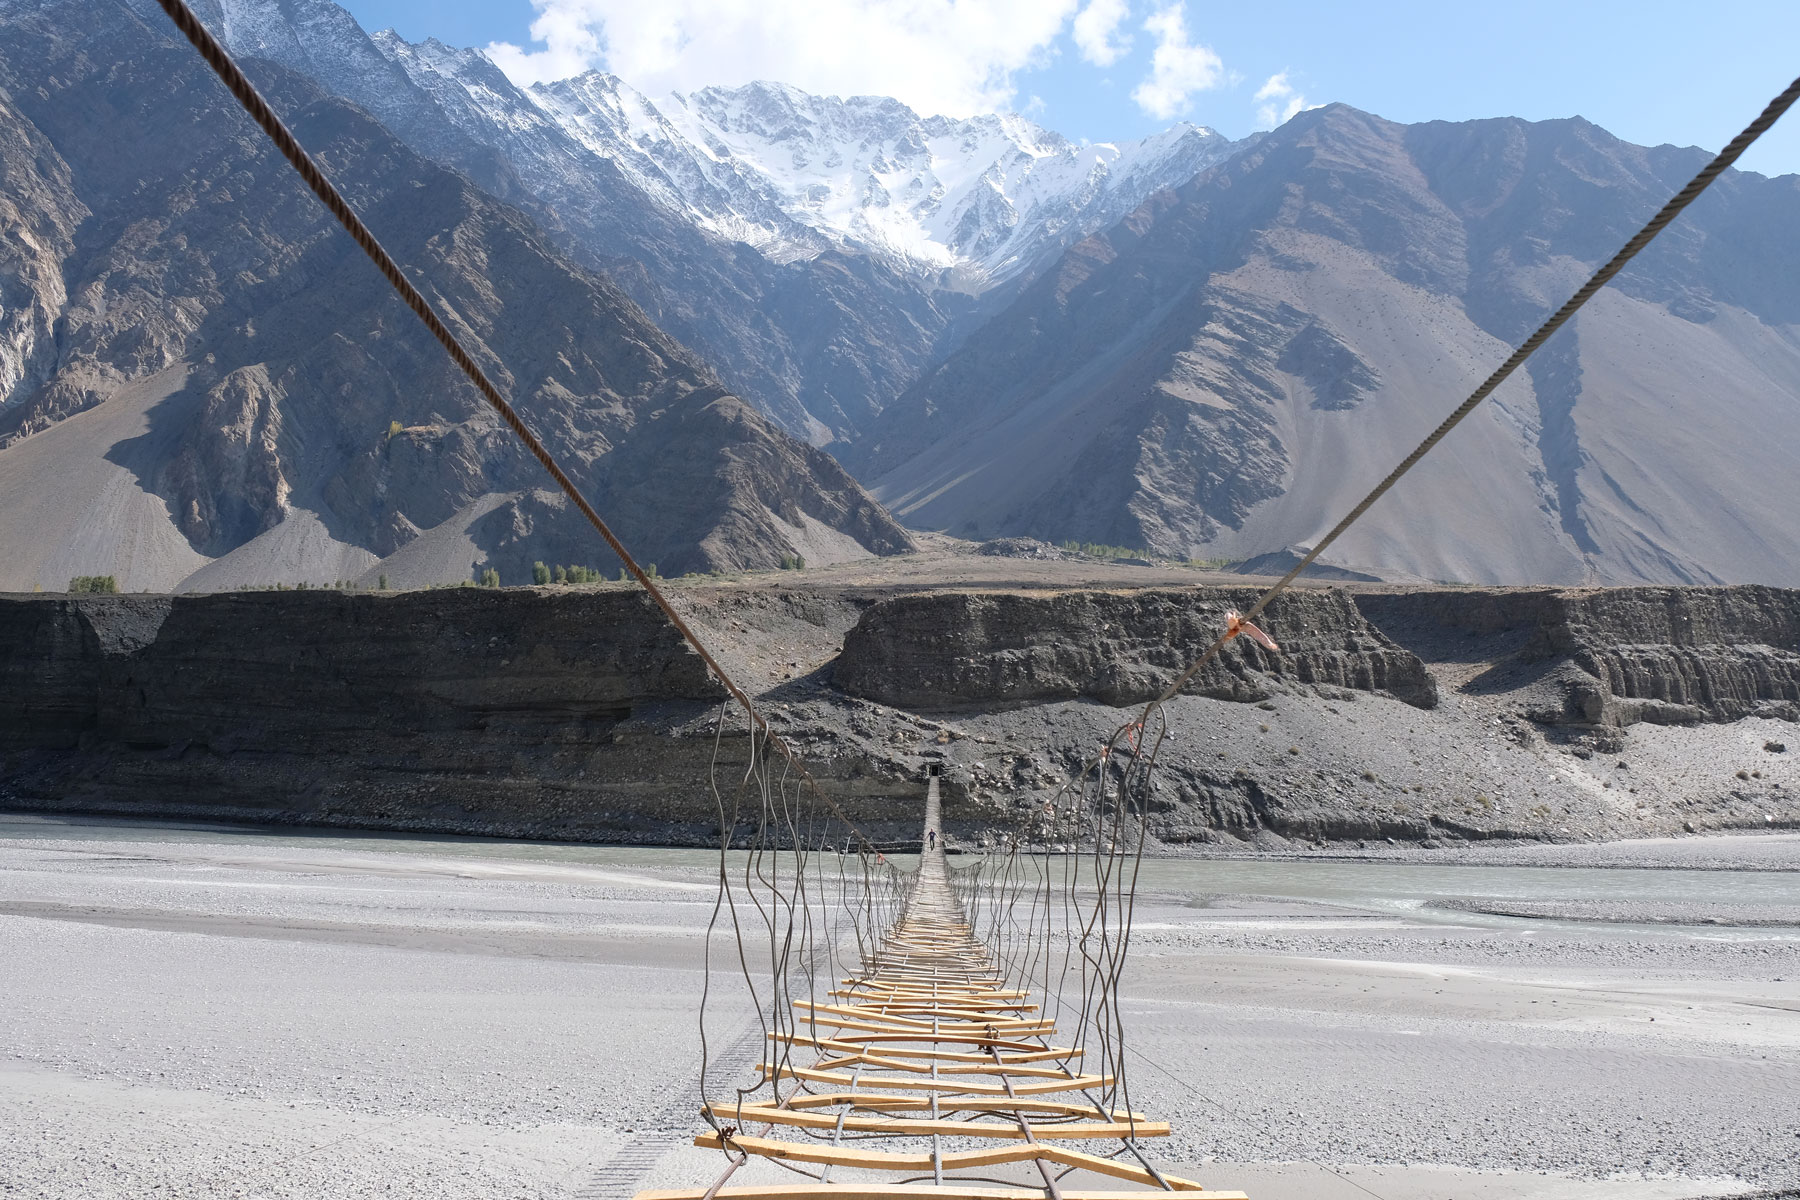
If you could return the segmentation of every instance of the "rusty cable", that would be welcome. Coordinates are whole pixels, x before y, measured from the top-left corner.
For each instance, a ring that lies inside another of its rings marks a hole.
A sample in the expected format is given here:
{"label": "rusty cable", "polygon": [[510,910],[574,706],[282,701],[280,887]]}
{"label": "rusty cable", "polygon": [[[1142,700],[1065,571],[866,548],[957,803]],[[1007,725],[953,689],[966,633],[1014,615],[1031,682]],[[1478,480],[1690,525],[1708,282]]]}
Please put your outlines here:
{"label": "rusty cable", "polygon": [[744,691],[724,669],[499,390],[273,110],[223,46],[182,0],[157,0],[161,7],[247,112],[472,383],[603,538],[639,584],[766,739],[766,743],[792,765],[812,791],[871,850],[874,846],[860,828],[819,785],[795,751],[771,728]]}

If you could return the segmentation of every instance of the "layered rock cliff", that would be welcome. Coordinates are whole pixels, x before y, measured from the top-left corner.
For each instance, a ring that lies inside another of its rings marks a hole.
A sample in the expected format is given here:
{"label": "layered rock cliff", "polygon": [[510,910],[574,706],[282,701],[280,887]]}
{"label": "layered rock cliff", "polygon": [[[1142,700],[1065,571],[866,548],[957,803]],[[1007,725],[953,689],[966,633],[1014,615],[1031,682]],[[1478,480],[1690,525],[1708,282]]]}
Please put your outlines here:
{"label": "layered rock cliff", "polygon": [[[30,808],[695,845],[716,836],[715,781],[731,797],[751,749],[718,687],[640,595],[620,585],[580,588],[0,598],[0,804]],[[1191,692],[1171,700],[1148,812],[1157,845],[1536,838],[1579,839],[1800,824],[1800,725],[1789,701],[1794,676],[1761,668],[1800,659],[1800,594],[1771,589],[1365,593],[1306,588],[1287,594],[1262,619],[1283,650],[1237,648]],[[966,589],[839,583],[762,578],[674,588],[676,601],[837,803],[873,836],[916,837],[920,776],[932,765],[945,772],[946,830],[971,841],[1017,828],[1218,629],[1224,607],[1247,605],[1243,588]],[[1015,568],[1052,577],[1067,564],[1031,562]]]}
{"label": "layered rock cliff", "polygon": [[[377,596],[328,591],[204,596],[36,597],[0,601],[0,782],[32,803],[67,810],[207,814],[260,821],[703,843],[717,827],[717,810],[708,782],[721,687],[645,596],[629,589],[560,590],[460,588]],[[727,776],[741,775],[748,746],[740,722],[728,722],[719,753]],[[863,820],[879,826],[882,814],[845,797]]]}
{"label": "layered rock cliff", "polygon": [[[1193,591],[1065,592],[1056,594],[938,593],[900,597],[873,605],[847,636],[833,676],[844,691],[898,707],[931,710],[1090,698],[1115,707],[1151,700],[1217,637],[1229,609],[1247,609],[1257,600],[1255,589]],[[1394,644],[1366,621],[1343,592],[1309,591],[1282,595],[1268,610],[1266,622],[1282,631],[1279,654],[1268,651],[1245,638],[1236,639],[1186,687],[1187,693],[1228,700],[1261,701],[1278,691],[1334,695],[1345,689],[1384,694],[1427,709],[1437,704],[1436,685],[1416,655]]]}
{"label": "layered rock cliff", "polygon": [[1487,670],[1490,691],[1516,690],[1532,719],[1542,723],[1623,727],[1642,721],[1664,724],[1732,721],[1750,715],[1800,721],[1800,594],[1788,589],[1742,586],[1716,589],[1668,588],[1361,593],[1356,604],[1376,624],[1409,629],[1442,652],[1446,638],[1461,634],[1493,659]]}

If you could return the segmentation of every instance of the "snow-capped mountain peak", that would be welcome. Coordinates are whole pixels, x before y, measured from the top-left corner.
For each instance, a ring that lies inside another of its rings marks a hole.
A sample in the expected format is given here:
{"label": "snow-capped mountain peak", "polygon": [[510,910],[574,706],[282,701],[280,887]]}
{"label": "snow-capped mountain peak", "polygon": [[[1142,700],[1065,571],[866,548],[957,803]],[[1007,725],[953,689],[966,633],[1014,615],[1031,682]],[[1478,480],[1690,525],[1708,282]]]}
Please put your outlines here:
{"label": "snow-capped mountain peak", "polygon": [[590,151],[613,161],[642,187],[717,235],[744,241],[777,258],[808,257],[831,243],[871,253],[902,269],[979,291],[1038,264],[1074,240],[1123,216],[1157,188],[1185,180],[1230,153],[1233,144],[1210,130],[1184,124],[1137,142],[1079,145],[1014,113],[960,119],[922,115],[887,97],[821,97],[773,81],[675,94],[653,100],[614,76],[592,72],[530,89],[535,102]]}
{"label": "snow-capped mountain peak", "polygon": [[689,122],[684,127],[656,104],[615,76],[593,71],[570,79],[533,87],[530,98],[573,139],[590,152],[613,163],[641,189],[712,234],[751,245],[776,260],[811,257],[827,247],[827,241],[787,212],[783,197],[763,173],[736,159],[732,147]]}
{"label": "snow-capped mountain peak", "polygon": [[[937,285],[978,292],[1041,267],[1074,241],[1116,222],[1159,188],[1179,184],[1239,148],[1205,127],[1182,124],[1135,142],[1078,144],[1017,114],[922,116],[895,98],[820,96],[768,80],[651,98],[612,74],[593,72],[520,90],[484,54],[430,40],[411,44],[390,30],[365,36],[351,15],[329,0],[198,0],[234,52],[271,58],[310,73],[334,91],[368,108],[422,149],[446,162],[480,162],[496,148],[529,178],[565,180],[569,188],[601,158],[673,216],[718,239],[747,244],[777,263],[812,258],[833,247],[871,255],[893,269]],[[506,179],[481,180],[504,191]]]}

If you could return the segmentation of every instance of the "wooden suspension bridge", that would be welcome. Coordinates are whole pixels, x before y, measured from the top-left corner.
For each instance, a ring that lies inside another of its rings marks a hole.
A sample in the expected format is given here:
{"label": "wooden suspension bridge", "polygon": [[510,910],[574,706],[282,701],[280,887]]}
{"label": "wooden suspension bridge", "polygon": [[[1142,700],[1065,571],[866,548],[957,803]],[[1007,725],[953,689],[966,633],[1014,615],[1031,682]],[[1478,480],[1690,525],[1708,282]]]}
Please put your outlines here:
{"label": "wooden suspension bridge", "polygon": [[[977,1200],[1141,1200],[1153,1190],[1181,1192],[1201,1200],[1243,1200],[1244,1192],[1205,1190],[1200,1183],[1158,1171],[1142,1153],[1138,1139],[1169,1136],[1170,1126],[1140,1113],[1109,1108],[1094,1096],[1114,1083],[1111,1076],[1079,1073],[1082,1048],[1055,1045],[1057,1030],[1028,990],[1012,989],[990,949],[979,940],[950,883],[939,825],[939,785],[929,780],[920,862],[897,921],[863,958],[860,973],[839,980],[831,1003],[794,1000],[796,1024],[811,1033],[770,1032],[769,1038],[818,1055],[811,1067],[768,1061],[758,1067],[766,1083],[784,1079],[796,1086],[786,1097],[704,1105],[714,1128],[696,1138],[694,1144],[727,1152],[731,1164],[709,1188],[640,1191],[635,1200],[892,1200],[896,1197]],[[821,1167],[815,1182],[799,1185],[727,1186],[734,1171],[753,1157]],[[1013,1186],[970,1186],[968,1172],[1035,1166],[1038,1182]],[[1133,1190],[1098,1190],[1064,1184],[1082,1173],[1141,1185]],[[916,1150],[867,1150],[858,1142],[903,1142]],[[1111,1141],[1118,1145],[1109,1155],[1071,1147]]]}
{"label": "wooden suspension bridge", "polygon": [[[1140,1139],[1168,1136],[1169,1125],[1130,1110],[1122,1057],[1082,1074],[1083,1036],[1059,1047],[1056,1024],[980,938],[952,883],[940,837],[938,783],[929,781],[920,868],[908,881],[897,920],[862,957],[859,971],[828,990],[829,1001],[793,999],[769,1037],[781,1048],[761,1068],[761,1083],[725,1106],[704,1102],[710,1130],[695,1141],[723,1152],[730,1165],[708,1188],[641,1192],[636,1200],[885,1200],[919,1196],[978,1200],[1137,1200],[1161,1190],[1224,1200],[1242,1193],[1213,1191],[1155,1169],[1139,1146]],[[1253,623],[1266,607],[1800,99],[1797,78],[1664,206],[1241,616],[1230,612],[1226,630],[1089,761],[1046,811],[1052,817],[1094,823],[1097,890],[1080,935],[1084,994],[1091,968],[1110,1023],[1118,1019],[1111,995],[1129,938],[1134,876],[1113,871],[1133,822],[1142,854],[1143,795],[1162,735],[1160,709],[1242,632],[1275,647]],[[169,17],[494,410],[585,517],[745,714],[758,752],[742,784],[760,793],[759,847],[768,828],[786,829],[798,882],[806,868],[797,816],[801,790],[873,848],[692,630],[460,341],[184,0],[157,0]],[[778,895],[773,873],[761,879],[769,904],[755,907],[784,963],[793,949],[811,949],[813,911],[804,897]],[[806,1185],[728,1186],[736,1170],[754,1158],[779,1163],[811,1177]],[[1084,1174],[1139,1185],[1132,1191],[1064,1187]],[[732,845],[736,821],[721,798],[721,853]],[[1071,877],[1065,879],[1063,918],[1080,908]],[[771,755],[786,764],[777,783],[762,768]],[[1099,1014],[1085,994],[1080,1019],[1085,1030]],[[1100,920],[1117,901],[1117,935]],[[812,1051],[812,1066],[794,1066],[793,1055]],[[1046,973],[1046,1002],[1061,1003]],[[1110,1154],[1071,1146],[1092,1147],[1117,1142]],[[722,868],[720,903],[731,898]],[[872,1141],[906,1149],[865,1150]],[[1016,1182],[972,1173],[998,1171]],[[1035,1169],[1036,1184],[1015,1181]]]}

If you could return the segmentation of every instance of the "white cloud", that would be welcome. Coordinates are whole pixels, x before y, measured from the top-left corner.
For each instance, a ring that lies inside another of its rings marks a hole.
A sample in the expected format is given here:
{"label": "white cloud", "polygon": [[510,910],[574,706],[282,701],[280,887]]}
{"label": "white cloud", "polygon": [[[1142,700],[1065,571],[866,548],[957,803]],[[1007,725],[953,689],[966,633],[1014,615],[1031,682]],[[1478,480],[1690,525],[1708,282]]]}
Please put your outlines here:
{"label": "white cloud", "polygon": [[1084,60],[1102,67],[1111,66],[1130,49],[1132,38],[1129,32],[1120,37],[1120,27],[1130,13],[1126,0],[1090,0],[1075,18],[1072,27],[1073,39]]}
{"label": "white cloud", "polygon": [[1282,71],[1270,77],[1256,93],[1253,99],[1259,104],[1258,113],[1259,128],[1270,129],[1285,122],[1307,107],[1305,96],[1296,92],[1289,82],[1287,71]]}
{"label": "white cloud", "polygon": [[492,43],[485,51],[507,75],[522,86],[531,83],[570,77],[590,69],[601,57],[601,43],[596,33],[572,6],[540,5],[540,11],[530,28],[533,39],[546,45],[543,51],[526,51],[509,43]]}
{"label": "white cloud", "polygon": [[780,81],[817,94],[894,96],[923,113],[961,116],[1008,107],[1015,97],[1014,74],[1043,60],[1076,11],[1077,0],[696,0],[532,0],[539,13],[530,30],[542,50],[496,42],[486,52],[516,82],[523,84],[566,77],[594,67],[610,71],[650,95],[766,79]]}
{"label": "white cloud", "polygon": [[1210,48],[1190,42],[1183,5],[1175,3],[1155,11],[1144,23],[1143,28],[1156,38],[1150,73],[1132,92],[1132,99],[1146,112],[1161,119],[1173,118],[1186,109],[1193,93],[1216,87],[1224,80],[1223,62]]}

